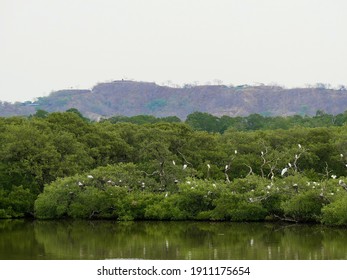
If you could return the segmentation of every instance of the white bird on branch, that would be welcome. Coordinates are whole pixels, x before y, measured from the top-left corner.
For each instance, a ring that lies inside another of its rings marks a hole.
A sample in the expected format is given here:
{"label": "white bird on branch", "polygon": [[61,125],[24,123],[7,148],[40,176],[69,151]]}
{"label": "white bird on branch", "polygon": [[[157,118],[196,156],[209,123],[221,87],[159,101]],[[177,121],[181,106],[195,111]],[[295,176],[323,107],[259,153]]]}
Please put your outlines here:
{"label": "white bird on branch", "polygon": [[344,181],[340,179],[339,181],[339,185],[342,186],[347,192],[347,186],[345,182],[344,184]]}
{"label": "white bird on branch", "polygon": [[288,170],[288,169],[286,166],[283,170],[282,168],[281,175],[281,176],[285,176],[284,175]]}

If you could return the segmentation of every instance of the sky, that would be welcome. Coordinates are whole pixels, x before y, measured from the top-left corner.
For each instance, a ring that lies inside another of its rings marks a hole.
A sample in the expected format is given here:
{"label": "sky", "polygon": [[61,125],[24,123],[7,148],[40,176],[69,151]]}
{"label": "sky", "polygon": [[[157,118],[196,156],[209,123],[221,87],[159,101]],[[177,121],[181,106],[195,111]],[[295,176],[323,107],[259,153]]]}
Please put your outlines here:
{"label": "sky", "polygon": [[226,85],[254,84],[261,83],[293,87],[324,83],[334,86],[347,85],[347,0],[29,0],[0,0],[0,101],[33,101],[35,97],[47,96],[52,91],[70,88],[89,89],[98,83],[122,79],[181,85],[188,83],[208,84],[222,81]]}

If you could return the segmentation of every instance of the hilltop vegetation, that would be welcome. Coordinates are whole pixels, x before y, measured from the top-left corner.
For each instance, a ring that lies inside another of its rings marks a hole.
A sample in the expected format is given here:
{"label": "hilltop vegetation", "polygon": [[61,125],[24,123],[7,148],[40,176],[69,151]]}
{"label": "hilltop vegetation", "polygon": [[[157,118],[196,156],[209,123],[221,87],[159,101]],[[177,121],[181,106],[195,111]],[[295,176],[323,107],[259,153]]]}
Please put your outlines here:
{"label": "hilltop vegetation", "polygon": [[[321,127],[342,126],[347,123],[347,111],[336,115],[327,114],[322,111],[317,111],[315,116],[311,117],[298,115],[282,117],[278,116],[274,117],[267,117],[257,114],[253,114],[243,117],[232,117],[226,116],[218,117],[207,113],[197,112],[188,115],[185,122],[187,124],[195,130],[219,133],[223,134],[227,129],[231,128],[237,131],[271,130],[278,129],[288,129],[297,127],[297,126],[314,128],[317,127]],[[136,124],[152,124],[162,122],[178,123],[183,121],[177,117],[173,116],[158,118],[148,115],[139,115],[130,117],[122,116],[116,116],[100,121],[107,121],[113,123],[117,123],[126,122]]]}
{"label": "hilltop vegetation", "polygon": [[[321,222],[334,225],[347,225],[347,180],[346,176],[347,134],[346,123],[336,126],[310,128],[297,125],[288,129],[243,131],[230,127],[222,134],[193,129],[189,124],[180,122],[173,117],[167,122],[135,124],[127,122],[91,122],[76,110],[62,113],[49,113],[42,111],[28,118],[20,117],[0,118],[0,217],[5,218],[31,216],[42,219],[52,219],[69,217],[92,219],[105,218],[122,220],[155,219],[176,220],[189,219],[242,221],[271,219],[299,222]],[[142,117],[149,120],[154,118]]]}
{"label": "hilltop vegetation", "polygon": [[236,86],[214,85],[191,85],[187,84],[182,87],[160,86],[154,83],[126,81],[121,80],[107,83],[101,83],[89,90],[76,90],[72,89],[53,92],[48,97],[40,97],[34,102],[27,102],[11,104],[7,103],[0,103],[0,116],[27,115],[34,114],[37,109],[44,110],[50,112],[65,111],[70,108],[76,108],[90,119],[97,120],[101,118],[107,118],[117,115],[127,116],[144,115],[151,115],[158,117],[176,116],[183,120],[190,114],[197,111],[209,113],[218,117],[224,116],[246,116],[252,114],[259,114],[263,116],[286,116],[290,115],[313,116],[319,110],[329,114],[336,115],[345,111],[347,107],[347,89],[342,86],[338,89],[331,89],[325,85],[319,84],[312,88],[297,88],[287,89],[277,86],[267,86],[263,85],[255,86],[244,85]]}

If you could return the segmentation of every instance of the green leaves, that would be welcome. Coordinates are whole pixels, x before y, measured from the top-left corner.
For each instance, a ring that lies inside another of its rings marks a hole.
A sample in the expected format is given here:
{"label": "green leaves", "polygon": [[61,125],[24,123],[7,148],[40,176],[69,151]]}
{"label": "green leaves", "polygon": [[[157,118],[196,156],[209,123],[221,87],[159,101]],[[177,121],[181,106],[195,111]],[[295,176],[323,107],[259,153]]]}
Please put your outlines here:
{"label": "green leaves", "polygon": [[[289,219],[297,221],[321,221],[320,209],[324,206],[335,203],[336,188],[343,190],[338,184],[338,179],[346,175],[347,136],[345,127],[332,127],[312,128],[296,127],[292,129],[241,131],[236,128],[227,130],[223,135],[199,130],[217,126],[220,121],[225,128],[226,117],[219,118],[203,113],[194,113],[188,121],[199,126],[202,119],[206,128],[196,126],[197,132],[185,123],[152,122],[152,118],[133,118],[146,124],[139,125],[123,122],[113,124],[108,121],[93,123],[86,120],[75,110],[63,113],[47,113],[29,118],[0,118],[0,214],[2,218],[29,215],[33,210],[33,203],[37,196],[35,207],[37,217],[46,219],[67,217],[82,218],[145,219],[213,219],[240,220],[272,218]],[[244,125],[262,127],[266,117],[252,114]],[[323,197],[323,205],[318,205],[316,196]],[[189,186],[188,181],[195,184]]]}

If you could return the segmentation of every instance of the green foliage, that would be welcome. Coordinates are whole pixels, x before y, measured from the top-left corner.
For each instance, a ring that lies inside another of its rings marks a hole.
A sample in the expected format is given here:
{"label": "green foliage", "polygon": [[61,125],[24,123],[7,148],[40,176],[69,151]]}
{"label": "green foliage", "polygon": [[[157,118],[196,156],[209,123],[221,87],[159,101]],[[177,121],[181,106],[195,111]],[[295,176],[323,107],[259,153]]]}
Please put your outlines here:
{"label": "green foliage", "polygon": [[346,226],[347,224],[347,195],[345,192],[344,195],[343,195],[333,202],[323,207],[322,212],[322,224],[342,226],[340,225]]}
{"label": "green foliage", "polygon": [[258,202],[254,202],[247,200],[247,196],[241,194],[237,194],[230,192],[224,192],[220,198],[216,199],[215,203],[216,207],[211,214],[212,219],[217,220],[240,221],[257,221],[264,220],[268,213],[266,209]]}
{"label": "green foliage", "polygon": [[308,109],[303,106],[303,108],[300,112],[301,115],[295,115],[283,117],[279,116],[271,116],[267,113],[262,115],[258,114],[250,114],[249,116],[241,117],[240,116],[234,117],[226,116],[218,117],[208,113],[196,112],[189,114],[186,119],[186,123],[196,130],[202,130],[210,132],[216,132],[223,133],[229,129],[233,129],[239,131],[275,130],[280,129],[289,129],[301,126],[302,127],[307,127],[316,128],[320,127],[341,126],[347,123],[347,116],[346,112],[343,114],[339,114],[335,116],[327,114],[320,110],[318,110],[316,116],[312,117],[307,116],[303,113]]}
{"label": "green foliage", "polygon": [[40,118],[46,118],[48,116],[49,112],[46,111],[41,109],[37,109],[39,110],[36,110],[36,112],[33,116],[33,117]]}
{"label": "green foliage", "polygon": [[109,122],[115,124],[115,123],[126,122],[140,125],[147,124],[151,124],[163,122],[170,123],[178,123],[182,121],[177,117],[175,116],[162,117],[162,118],[155,117],[151,115],[136,115],[138,116],[133,116],[129,117],[125,116],[114,116],[110,118],[102,120],[102,122]]}
{"label": "green foliage", "polygon": [[316,222],[320,221],[321,211],[322,207],[327,203],[316,191],[307,191],[307,192],[299,194],[286,201],[282,203],[283,210],[285,215],[299,222]]}
{"label": "green foliage", "polygon": [[75,108],[71,108],[65,111],[69,113],[73,113],[75,114],[83,120],[86,121],[91,121],[87,118],[85,118],[79,110]]}
{"label": "green foliage", "polygon": [[199,216],[200,212],[203,212],[211,210],[214,208],[213,201],[219,195],[219,191],[211,182],[207,182],[199,181],[195,182],[188,178],[188,181],[179,185],[179,193],[180,195],[177,201],[177,206],[183,214],[187,219],[193,219],[198,216]]}
{"label": "green foliage", "polygon": [[6,191],[0,188],[0,218],[16,218],[28,216],[33,216],[33,207],[34,201],[36,197],[35,195],[31,193],[29,189],[25,189],[21,186],[14,186],[10,191]]}
{"label": "green foliage", "polygon": [[[76,218],[97,219],[102,218],[124,220],[149,219],[181,220],[186,219],[242,221],[272,219],[291,220],[296,222],[321,221],[321,208],[326,205],[333,205],[344,191],[338,181],[346,182],[347,127],[333,127],[307,128],[300,126],[293,128],[279,119],[275,120],[288,129],[266,130],[268,117],[257,115],[233,118],[233,126],[222,134],[202,131],[206,129],[227,129],[228,117],[217,118],[205,113],[195,113],[187,121],[194,129],[186,123],[165,122],[161,119],[147,116],[125,117],[141,124],[131,124],[128,120],[96,123],[85,120],[78,111],[72,109],[67,112],[46,114],[42,117],[34,116],[27,118],[0,118],[0,217],[6,218],[32,215],[34,208],[37,218],[48,219],[69,217]],[[316,118],[328,118],[323,113]],[[298,116],[294,118],[299,122],[303,118]]]}

